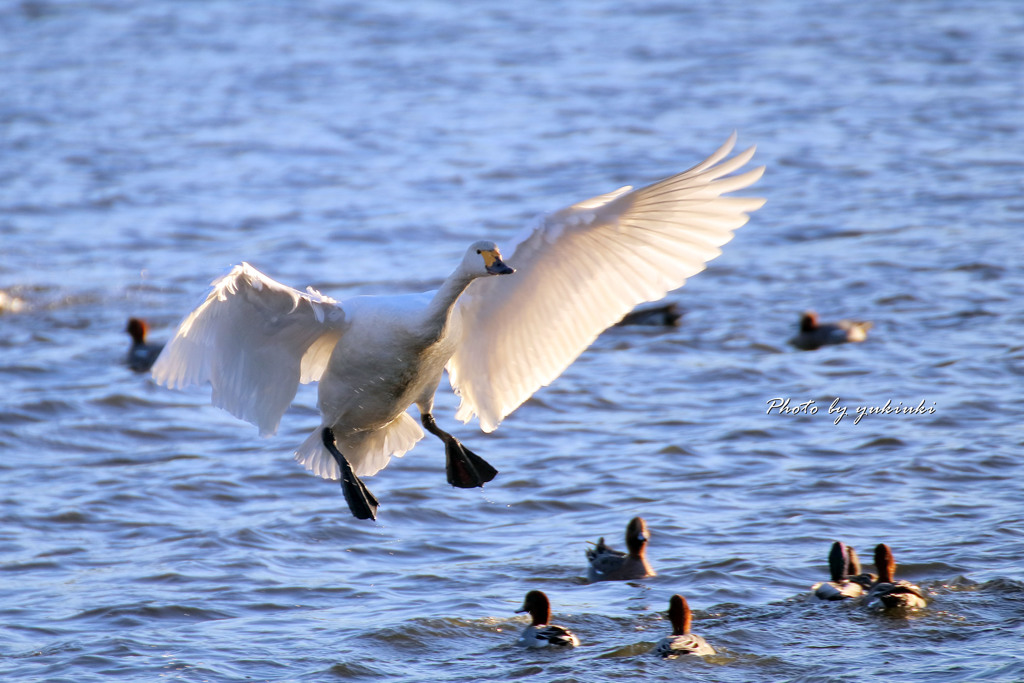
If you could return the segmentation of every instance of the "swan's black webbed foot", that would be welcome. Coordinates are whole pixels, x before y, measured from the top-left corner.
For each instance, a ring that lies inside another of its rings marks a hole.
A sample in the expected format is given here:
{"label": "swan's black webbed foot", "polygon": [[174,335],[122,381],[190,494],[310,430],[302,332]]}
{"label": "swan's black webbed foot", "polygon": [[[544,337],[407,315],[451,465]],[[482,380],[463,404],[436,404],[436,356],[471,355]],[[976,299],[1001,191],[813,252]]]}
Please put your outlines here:
{"label": "swan's black webbed foot", "polygon": [[332,428],[327,427],[322,430],[323,443],[340,467],[341,473],[340,483],[346,501],[353,516],[359,519],[376,519],[376,513],[379,502],[355,474],[347,460],[337,448]]}
{"label": "swan's black webbed foot", "polygon": [[485,483],[490,481],[499,473],[488,462],[468,449],[452,436],[452,440],[446,443],[446,472],[448,482],[455,487],[464,488],[482,487]]}
{"label": "swan's black webbed foot", "polygon": [[428,413],[423,413],[420,418],[426,429],[443,440],[445,444],[446,454],[446,472],[448,482],[455,487],[464,488],[482,487],[485,483],[491,481],[499,472],[485,460],[468,449],[457,439],[437,426],[432,416]]}

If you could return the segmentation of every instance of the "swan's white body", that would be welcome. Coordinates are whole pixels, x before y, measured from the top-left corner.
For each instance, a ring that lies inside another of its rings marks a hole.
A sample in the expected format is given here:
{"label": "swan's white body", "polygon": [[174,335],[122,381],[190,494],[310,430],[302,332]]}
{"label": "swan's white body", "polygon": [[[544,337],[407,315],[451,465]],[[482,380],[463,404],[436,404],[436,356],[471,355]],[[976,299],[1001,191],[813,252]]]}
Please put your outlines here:
{"label": "swan's white body", "polygon": [[[322,427],[332,427],[338,447],[358,475],[371,475],[413,447],[424,432],[406,410],[413,404],[428,414],[444,369],[461,400],[456,417],[467,423],[475,414],[487,433],[538,389],[550,383],[608,327],[639,303],[659,299],[704,267],[764,200],[720,196],[755,183],[764,167],[729,176],[751,161],[753,148],[726,160],[735,142],[735,133],[716,153],[691,170],[638,190],[627,187],[548,215],[522,236],[508,260],[517,272],[509,277],[488,277],[479,253],[496,246],[477,242],[437,292],[413,295],[355,297],[340,303],[311,289],[302,292],[280,284],[244,263],[219,280],[205,302],[185,319],[153,368],[153,379],[172,388],[211,382],[214,404],[258,426],[262,435],[275,432],[300,383],[318,381]],[[320,427],[296,450],[296,460],[323,478],[339,478],[339,465],[322,445]]]}

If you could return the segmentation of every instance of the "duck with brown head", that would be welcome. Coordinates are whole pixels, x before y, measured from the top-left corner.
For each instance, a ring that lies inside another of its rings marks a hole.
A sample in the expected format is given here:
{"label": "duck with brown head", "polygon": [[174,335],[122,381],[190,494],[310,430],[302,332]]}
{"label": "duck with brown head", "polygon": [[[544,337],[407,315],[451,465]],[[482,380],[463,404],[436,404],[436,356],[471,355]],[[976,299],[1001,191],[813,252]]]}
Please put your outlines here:
{"label": "duck with brown head", "polygon": [[871,575],[862,573],[858,556],[853,548],[839,541],[834,541],[829,555],[830,581],[818,583],[812,586],[812,591],[817,599],[834,601],[861,597],[868,586],[874,582],[875,578]]}
{"label": "duck with brown head", "polygon": [[798,334],[790,340],[790,344],[801,350],[815,350],[823,346],[865,341],[873,323],[866,321],[840,320],[836,323],[821,323],[816,312],[812,311],[807,311],[801,315]]}
{"label": "duck with brown head", "polygon": [[152,344],[147,341],[149,326],[145,320],[132,317],[128,321],[125,331],[132,337],[132,343],[127,354],[126,361],[130,369],[136,372],[148,372],[159,356],[164,346],[163,344]]}
{"label": "duck with brown head", "polygon": [[651,536],[645,521],[637,516],[628,523],[625,536],[625,542],[628,552],[613,550],[606,545],[602,536],[595,547],[586,549],[586,556],[589,564],[588,577],[590,582],[614,580],[636,580],[655,576],[656,573],[646,558],[646,546]]}
{"label": "duck with brown head", "polygon": [[542,648],[552,646],[559,648],[567,648],[579,646],[580,641],[574,634],[564,627],[558,625],[550,624],[551,614],[550,603],[546,594],[538,590],[531,590],[526,595],[522,607],[515,612],[519,613],[528,612],[531,618],[531,623],[525,628],[517,644],[532,648]]}
{"label": "duck with brown head", "polygon": [[876,546],[874,556],[878,580],[869,590],[864,603],[870,608],[881,609],[918,609],[926,607],[928,602],[921,588],[904,580],[897,581],[894,577],[896,565],[892,551],[888,545],[882,543]]}
{"label": "duck with brown head", "polygon": [[671,597],[668,612],[670,621],[672,625],[672,633],[659,641],[653,650],[657,655],[668,658],[686,655],[706,656],[716,654],[714,648],[702,637],[690,632],[692,619],[692,613],[686,600],[682,595],[676,594]]}

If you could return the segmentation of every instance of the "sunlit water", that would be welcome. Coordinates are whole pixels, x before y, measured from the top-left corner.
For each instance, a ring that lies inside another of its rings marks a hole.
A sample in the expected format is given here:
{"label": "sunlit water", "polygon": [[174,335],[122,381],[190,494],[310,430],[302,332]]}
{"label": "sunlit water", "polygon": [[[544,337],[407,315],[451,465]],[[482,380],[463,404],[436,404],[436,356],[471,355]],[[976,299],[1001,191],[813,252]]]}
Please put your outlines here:
{"label": "sunlit water", "polygon": [[[1022,448],[1024,148],[1024,5],[1018,2],[521,2],[517,3],[155,2],[24,0],[0,5],[0,519],[0,678],[13,681],[170,680],[192,681],[763,680],[1024,681],[1024,529]],[[751,194],[769,199],[711,267],[671,296],[686,313],[677,329],[615,328],[490,436],[453,422],[455,400],[442,384],[437,419],[502,471],[484,490],[454,490],[444,482],[442,447],[431,437],[366,483],[383,502],[377,524],[352,520],[336,484],[314,478],[290,461],[289,453],[317,424],[314,387],[304,387],[276,437],[259,439],[255,428],[210,406],[208,390],[169,392],[123,366],[128,316],[146,316],[161,341],[228,267],[245,259],[288,285],[313,285],[331,295],[432,289],[476,238],[508,242],[532,216],[626,184],[642,184],[684,169],[711,151],[735,128],[769,171]],[[865,560],[880,540],[894,547],[901,575],[922,585],[934,600],[921,614],[892,616],[806,599],[808,586],[825,577],[828,545],[838,537],[857,547]],[[585,584],[584,549],[602,535],[620,547],[625,523],[644,515],[654,534],[648,554],[660,575],[641,583]],[[526,620],[512,613],[534,587],[549,593],[557,621],[576,630],[584,646],[569,653],[526,652],[513,645]],[[804,309],[876,322],[867,343],[800,353],[785,344]],[[663,610],[678,591],[695,607],[695,626],[721,653],[705,660],[662,662],[647,651],[669,629]],[[922,415],[868,415],[855,423],[857,409],[889,402],[935,409]],[[818,409],[801,414],[765,413],[776,397]]]}

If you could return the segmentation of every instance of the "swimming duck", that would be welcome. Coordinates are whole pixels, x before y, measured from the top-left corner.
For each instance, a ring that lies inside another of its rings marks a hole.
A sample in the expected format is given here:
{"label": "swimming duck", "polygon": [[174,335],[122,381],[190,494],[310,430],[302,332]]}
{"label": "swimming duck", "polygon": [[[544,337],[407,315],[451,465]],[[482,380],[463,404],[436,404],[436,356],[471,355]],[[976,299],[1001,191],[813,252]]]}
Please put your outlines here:
{"label": "swimming duck", "polygon": [[820,323],[817,314],[812,311],[807,311],[801,315],[798,334],[789,341],[792,345],[802,350],[814,350],[826,345],[833,345],[851,342],[863,342],[867,337],[868,330],[873,326],[873,322],[863,321],[841,320],[836,323]]}
{"label": "swimming duck", "polygon": [[896,564],[890,547],[883,543],[876,546],[874,553],[874,559],[879,580],[869,589],[866,599],[866,606],[876,608],[895,608],[914,609],[927,607],[927,600],[923,591],[917,586],[903,580],[895,581],[894,576]]}
{"label": "swimming duck", "polygon": [[132,317],[128,321],[125,331],[132,337],[132,343],[127,355],[127,363],[131,370],[138,372],[148,372],[165,346],[161,344],[149,344],[146,339],[149,329],[149,325],[145,320]]}
{"label": "swimming duck", "polygon": [[[761,178],[763,166],[732,175],[751,161],[754,147],[727,159],[735,141],[735,133],[712,156],[691,169],[642,189],[625,188],[578,203],[541,219],[517,241],[507,266],[494,241],[472,243],[455,269],[435,293],[357,297],[339,302],[310,288],[303,292],[281,284],[244,262],[216,281],[206,300],[185,318],[151,371],[156,382],[174,388],[211,383],[213,404],[257,425],[262,435],[274,434],[300,383],[319,381],[320,426],[295,450],[296,461],[326,479],[341,479],[344,494],[366,518],[375,518],[376,508],[358,477],[372,475],[412,448],[424,436],[421,426],[445,443],[448,483],[464,489],[484,485],[498,471],[437,425],[432,412],[435,392],[445,369],[461,403],[455,417],[466,423],[476,415],[483,431],[489,432],[540,388],[552,382],[605,330],[640,302],[657,300],[703,268],[764,200],[721,195],[747,187]],[[413,267],[415,261],[405,256],[391,262],[393,267]],[[345,458],[352,476],[343,476],[337,457]],[[405,411],[414,404],[419,409],[420,425]],[[328,428],[336,448],[327,447]]]}
{"label": "swimming duck", "polygon": [[544,592],[536,590],[531,590],[526,595],[522,607],[515,612],[520,613],[526,612],[530,614],[532,621],[523,631],[517,644],[533,648],[539,648],[551,646],[564,647],[577,647],[580,643],[579,639],[565,627],[549,624],[551,611],[549,599]]}
{"label": "swimming duck", "polygon": [[602,536],[595,547],[586,549],[586,554],[589,564],[588,577],[591,582],[606,580],[633,580],[655,576],[656,574],[646,558],[646,545],[650,537],[646,523],[642,518],[636,517],[629,522],[626,529],[625,540],[628,553],[611,549],[606,546]]}
{"label": "swimming duck", "polygon": [[640,308],[629,313],[616,323],[616,326],[658,326],[677,327],[683,315],[675,302],[662,305]]}
{"label": "swimming duck", "polygon": [[840,600],[861,597],[867,586],[874,582],[874,577],[862,573],[858,556],[853,548],[841,542],[837,541],[833,543],[829,556],[830,581],[818,583],[812,586],[812,590],[817,598],[824,600]]}
{"label": "swimming duck", "polygon": [[654,652],[659,655],[666,658],[675,657],[681,655],[696,655],[701,656],[714,655],[715,651],[711,645],[707,643],[703,637],[690,633],[692,614],[686,599],[679,594],[671,596],[668,613],[673,628],[672,634],[661,639],[655,647]]}

